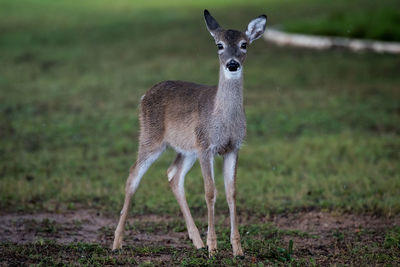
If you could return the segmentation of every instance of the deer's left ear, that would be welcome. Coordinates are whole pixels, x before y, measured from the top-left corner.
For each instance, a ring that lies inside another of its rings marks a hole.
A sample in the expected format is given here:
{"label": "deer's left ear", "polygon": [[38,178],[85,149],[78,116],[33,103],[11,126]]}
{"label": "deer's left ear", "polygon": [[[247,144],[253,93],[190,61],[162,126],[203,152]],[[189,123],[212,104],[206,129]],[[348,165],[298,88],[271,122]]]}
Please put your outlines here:
{"label": "deer's left ear", "polygon": [[248,38],[250,43],[251,43],[255,40],[261,37],[265,30],[267,21],[267,17],[266,15],[262,15],[252,20],[248,25],[247,29],[245,33]]}

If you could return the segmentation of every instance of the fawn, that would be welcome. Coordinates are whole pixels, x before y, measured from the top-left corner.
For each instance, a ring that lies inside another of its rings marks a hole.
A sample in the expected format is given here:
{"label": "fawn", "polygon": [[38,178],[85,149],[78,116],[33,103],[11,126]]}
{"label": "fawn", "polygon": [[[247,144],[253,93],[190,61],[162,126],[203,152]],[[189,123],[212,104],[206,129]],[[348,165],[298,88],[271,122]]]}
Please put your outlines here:
{"label": "fawn", "polygon": [[196,248],[203,248],[204,244],[190,212],[186,199],[184,189],[184,177],[198,158],[204,180],[205,196],[208,212],[208,224],[207,243],[209,255],[213,255],[217,248],[215,228],[214,210],[216,195],[213,166],[214,156],[218,154],[224,158],[223,168],[224,182],[230,216],[231,232],[230,238],[234,256],[243,256],[238,228],[235,199],[236,191],[236,172],[239,149],[245,137],[246,131],[246,122],[243,104],[243,63],[246,57],[248,45],[263,35],[266,26],[267,16],[262,15],[250,21],[245,32],[222,29],[208,11],[204,9],[204,16],[207,28],[217,45],[220,66],[218,86],[211,86],[182,81],[165,81],[155,85],[142,96],[140,107],[140,130],[138,154],[136,162],[131,168],[126,184],[124,205],[121,211],[119,222],[115,234],[113,249],[119,249],[122,245],[123,233],[131,199],[138,187],[142,177],[151,165],[168,146],[176,150],[177,156],[167,171],[170,186],[178,202],[186,224],[189,236]]}

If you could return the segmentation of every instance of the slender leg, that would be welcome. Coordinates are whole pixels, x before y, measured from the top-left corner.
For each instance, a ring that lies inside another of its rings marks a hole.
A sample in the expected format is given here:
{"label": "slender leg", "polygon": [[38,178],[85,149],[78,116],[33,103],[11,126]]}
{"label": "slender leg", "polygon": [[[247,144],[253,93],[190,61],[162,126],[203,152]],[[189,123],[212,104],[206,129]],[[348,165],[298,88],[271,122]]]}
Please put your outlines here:
{"label": "slender leg", "polygon": [[146,153],[141,153],[139,148],[138,158],[137,162],[132,167],[128,178],[126,183],[124,204],[120,214],[120,217],[118,225],[115,231],[115,235],[113,245],[113,250],[120,249],[122,246],[122,242],[124,231],[125,224],[130,205],[131,199],[133,195],[136,191],[143,176],[150,166],[161,154],[164,150],[164,146],[152,152]]}
{"label": "slender leg", "polygon": [[228,204],[230,213],[231,233],[230,238],[234,256],[243,256],[243,251],[241,247],[240,236],[238,229],[238,226],[236,210],[236,202],[235,204],[236,196],[236,171],[238,155],[238,151],[234,151],[224,155],[224,169],[223,167],[225,189],[226,193],[226,197]]}
{"label": "slender leg", "polygon": [[201,239],[198,229],[195,224],[188,206],[185,195],[184,186],[184,182],[185,176],[194,164],[196,160],[196,154],[192,154],[188,155],[178,154],[174,162],[169,168],[167,172],[170,186],[177,200],[185,220],[189,236],[193,243],[196,248],[200,248],[204,247],[204,243]]}
{"label": "slender leg", "polygon": [[217,247],[217,243],[216,239],[215,226],[214,209],[216,197],[216,189],[214,181],[213,160],[213,155],[210,153],[202,153],[199,157],[199,159],[203,176],[205,189],[205,197],[207,205],[208,211],[208,225],[207,244],[210,256],[216,253]]}

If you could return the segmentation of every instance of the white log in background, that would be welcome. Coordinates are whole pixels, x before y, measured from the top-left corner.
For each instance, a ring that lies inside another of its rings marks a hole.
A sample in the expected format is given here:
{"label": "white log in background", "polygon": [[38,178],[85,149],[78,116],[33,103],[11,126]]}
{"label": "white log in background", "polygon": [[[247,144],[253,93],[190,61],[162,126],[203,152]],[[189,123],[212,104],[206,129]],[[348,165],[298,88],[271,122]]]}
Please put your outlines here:
{"label": "white log in background", "polygon": [[276,44],[282,46],[287,45],[310,48],[319,49],[344,48],[349,49],[353,51],[373,51],[379,53],[389,53],[400,54],[400,42],[392,42],[369,40],[354,39],[350,38],[321,36],[300,34],[296,34],[284,32],[274,28],[270,28],[266,30],[264,36],[265,40]]}

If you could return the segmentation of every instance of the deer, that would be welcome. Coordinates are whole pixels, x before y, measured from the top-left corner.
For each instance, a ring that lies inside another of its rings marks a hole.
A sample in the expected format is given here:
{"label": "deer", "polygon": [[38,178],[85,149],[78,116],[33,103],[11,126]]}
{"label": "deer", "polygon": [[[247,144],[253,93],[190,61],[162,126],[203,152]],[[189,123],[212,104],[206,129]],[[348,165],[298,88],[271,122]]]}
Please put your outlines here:
{"label": "deer", "polygon": [[221,28],[218,23],[208,10],[204,10],[204,17],[207,29],[215,41],[218,50],[219,66],[219,81],[217,86],[204,85],[183,81],[164,81],[155,85],[142,96],[139,111],[139,120],[140,128],[138,152],[136,162],[131,168],[126,182],[124,202],[114,237],[113,250],[121,249],[125,225],[132,196],[136,191],[143,176],[150,166],[163,152],[168,147],[174,149],[177,154],[175,159],[167,171],[167,175],[170,187],[178,203],[187,227],[188,234],[195,248],[199,249],[205,247],[190,211],[186,200],[184,186],[185,176],[198,159],[204,182],[205,197],[208,219],[207,244],[209,256],[215,255],[217,248],[217,241],[215,229],[215,205],[217,193],[214,178],[214,157],[219,155],[223,157],[223,171],[225,192],[229,209],[230,225],[230,240],[234,257],[245,257],[241,245],[236,207],[236,176],[238,160],[238,153],[246,134],[246,121],[243,100],[243,64],[246,57],[248,45],[262,36],[266,28],[267,16],[263,15],[251,20],[244,32]]}

